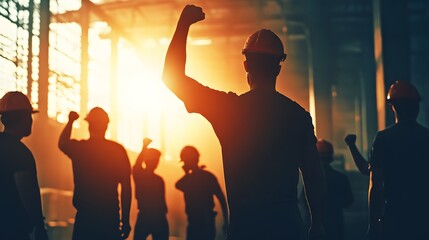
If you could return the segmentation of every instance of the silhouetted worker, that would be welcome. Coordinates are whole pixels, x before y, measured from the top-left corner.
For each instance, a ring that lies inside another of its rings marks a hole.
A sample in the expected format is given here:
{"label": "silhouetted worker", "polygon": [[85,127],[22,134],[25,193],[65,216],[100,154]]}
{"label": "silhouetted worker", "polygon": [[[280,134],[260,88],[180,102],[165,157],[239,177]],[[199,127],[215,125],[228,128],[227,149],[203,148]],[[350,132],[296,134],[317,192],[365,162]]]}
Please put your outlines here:
{"label": "silhouetted worker", "polygon": [[352,157],[360,173],[362,173],[364,175],[369,176],[370,172],[369,168],[369,164],[361,154],[357,148],[356,143],[356,135],[352,134],[350,134],[346,136],[345,141],[352,155]]}
{"label": "silhouetted worker", "polygon": [[213,212],[214,204],[213,196],[216,196],[220,203],[222,209],[224,221],[223,228],[224,234],[228,225],[228,211],[225,197],[215,176],[198,165],[199,159],[199,153],[195,147],[189,146],[185,146],[181,152],[180,157],[184,164],[183,167],[185,174],[176,184],[176,188],[184,193],[186,208],[186,212],[188,220],[187,235],[186,240],[214,240],[216,235],[215,218],[217,214],[214,210]]}
{"label": "silhouetted worker", "polygon": [[189,28],[193,24],[204,19],[205,15],[201,8],[188,4],[182,12],[166,56],[163,77],[164,83],[184,102],[188,112],[200,113],[211,123],[222,147],[223,162],[227,194],[230,211],[230,224],[227,239],[295,239],[299,238],[302,221],[297,204],[297,193],[298,173],[301,168],[312,215],[312,226],[310,232],[311,239],[318,239],[323,237],[323,202],[325,189],[323,171],[318,155],[311,117],[309,113],[295,102],[275,90],[276,80],[281,68],[280,64],[286,57],[281,40],[271,30],[263,29],[252,34],[247,40],[242,52],[245,56],[244,67],[247,73],[247,80],[251,90],[240,96],[231,92],[227,93],[206,87],[185,74],[186,54],[186,46]]}
{"label": "silhouetted worker", "polygon": [[[168,240],[169,236],[169,225],[166,217],[167,211],[165,196],[165,185],[163,179],[158,175],[154,173],[159,163],[161,153],[159,150],[152,148],[148,148],[148,146],[153,140],[146,138],[143,141],[143,147],[133,168],[133,176],[135,184],[136,193],[136,197],[138,204],[139,211],[134,230],[134,240],[140,240],[145,239],[151,234],[153,240]],[[144,162],[145,167],[141,166]]]}
{"label": "silhouetted worker", "polygon": [[326,238],[330,240],[344,240],[344,222],[343,209],[350,206],[353,202],[353,195],[349,181],[346,175],[336,170],[330,165],[334,159],[333,157],[334,151],[332,144],[324,139],[319,139],[317,143],[320,158],[322,162],[326,178],[327,192],[327,206],[325,224]]}
{"label": "silhouetted worker", "polygon": [[383,130],[378,132],[373,142],[370,159],[369,220],[369,239],[379,239],[380,231],[384,239],[427,239],[429,235],[429,199],[428,184],[429,155],[428,151],[429,143],[429,130],[416,122],[419,111],[419,103],[421,98],[416,88],[407,81],[398,81],[391,85],[386,99],[395,114],[396,123]]}
{"label": "silhouetted worker", "polygon": [[[73,204],[77,211],[75,221],[73,232],[73,240],[114,239],[126,239],[130,233],[129,217],[131,198],[131,185],[130,181],[131,169],[128,157],[126,151],[120,144],[106,139],[105,136],[109,121],[109,117],[105,111],[98,107],[94,107],[85,118],[89,125],[88,127],[90,136],[88,140],[78,140],[70,139],[73,122],[79,118],[78,114],[72,111],[69,115],[69,120],[60,136],[58,144],[59,148],[72,160],[72,164],[74,177],[74,189]],[[122,190],[119,194],[121,199],[119,209],[118,188],[119,184]]]}
{"label": "silhouetted worker", "polygon": [[1,191],[0,198],[0,239],[23,240],[30,240],[30,234],[34,231],[35,240],[44,240],[48,239],[42,210],[40,193],[37,176],[36,163],[31,151],[21,142],[21,139],[30,135],[32,130],[32,113],[39,112],[32,108],[31,104],[27,97],[21,92],[7,92],[0,100],[0,109],[1,121],[4,126],[4,131],[0,133],[0,187]]}

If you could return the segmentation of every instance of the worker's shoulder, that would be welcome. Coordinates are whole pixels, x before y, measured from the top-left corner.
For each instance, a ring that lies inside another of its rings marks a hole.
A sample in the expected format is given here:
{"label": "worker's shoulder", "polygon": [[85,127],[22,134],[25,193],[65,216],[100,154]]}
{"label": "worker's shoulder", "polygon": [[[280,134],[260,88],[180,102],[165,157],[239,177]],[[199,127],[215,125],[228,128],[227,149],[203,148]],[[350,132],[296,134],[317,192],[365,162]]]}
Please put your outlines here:
{"label": "worker's shoulder", "polygon": [[115,150],[125,151],[125,150],[124,146],[119,143],[112,140],[106,139],[104,142],[105,146]]}
{"label": "worker's shoulder", "polygon": [[205,181],[213,182],[217,182],[217,177],[211,172],[204,169],[199,170],[201,171],[201,176],[205,179],[207,180]]}
{"label": "worker's shoulder", "polygon": [[276,96],[278,100],[277,100],[281,106],[287,110],[292,112],[298,116],[304,117],[306,118],[310,118],[310,116],[309,112],[300,105],[300,104],[286,96],[280,93],[277,93]]}
{"label": "worker's shoulder", "polygon": [[418,133],[422,135],[426,135],[429,136],[429,129],[426,127],[422,125],[417,122],[412,121],[412,122],[395,123],[378,132],[378,135],[386,135],[391,134],[397,132],[401,132]]}

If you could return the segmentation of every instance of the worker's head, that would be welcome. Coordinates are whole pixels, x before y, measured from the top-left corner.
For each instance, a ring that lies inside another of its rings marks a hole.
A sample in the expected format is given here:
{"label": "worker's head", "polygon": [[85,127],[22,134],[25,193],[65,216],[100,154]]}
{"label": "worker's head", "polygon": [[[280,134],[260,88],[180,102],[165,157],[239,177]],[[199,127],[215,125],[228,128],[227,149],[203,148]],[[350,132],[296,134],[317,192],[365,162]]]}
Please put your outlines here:
{"label": "worker's head", "polygon": [[183,169],[187,172],[194,170],[198,168],[199,156],[200,156],[198,151],[195,147],[191,146],[186,146],[181,150],[180,157],[180,162],[181,160],[184,164]]}
{"label": "worker's head", "polygon": [[145,153],[145,163],[146,169],[150,171],[154,171],[157,167],[159,163],[160,159],[161,153],[159,150],[152,148],[148,148]]}
{"label": "worker's head", "polygon": [[421,97],[419,93],[415,87],[410,83],[406,81],[397,81],[391,85],[387,95],[387,103],[391,104],[392,108],[396,115],[396,119],[407,119],[414,120],[417,118],[419,111],[419,102],[421,101]]}
{"label": "worker's head", "polygon": [[251,89],[256,88],[262,85],[274,85],[281,68],[280,63],[285,60],[287,55],[284,52],[284,48],[281,40],[275,33],[267,29],[262,29],[249,36],[245,43],[242,53],[245,57],[244,65],[247,75],[248,82]]}
{"label": "worker's head", "polygon": [[320,159],[324,162],[323,163],[329,164],[330,163],[333,161],[333,152],[334,154],[333,146],[331,143],[323,139],[318,139],[317,143],[317,147],[319,154]]}
{"label": "worker's head", "polygon": [[32,119],[32,114],[39,112],[36,110],[34,110],[27,96],[20,92],[13,91],[11,92],[7,92],[0,100],[0,108],[1,120],[4,126],[6,131],[12,132],[19,137],[30,136],[31,132],[33,120]]}
{"label": "worker's head", "polygon": [[89,131],[91,136],[102,136],[104,137],[109,121],[110,121],[108,115],[102,108],[98,107],[93,107],[95,108],[91,109],[87,116],[85,118],[89,125]]}

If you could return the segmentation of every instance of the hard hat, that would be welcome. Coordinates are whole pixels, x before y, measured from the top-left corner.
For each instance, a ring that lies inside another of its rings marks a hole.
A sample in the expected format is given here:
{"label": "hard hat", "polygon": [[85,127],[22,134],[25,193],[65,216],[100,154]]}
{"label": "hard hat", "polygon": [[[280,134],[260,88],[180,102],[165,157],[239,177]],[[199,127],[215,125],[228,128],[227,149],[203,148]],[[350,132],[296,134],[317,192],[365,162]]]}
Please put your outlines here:
{"label": "hard hat", "polygon": [[244,47],[242,50],[242,54],[253,53],[257,53],[276,56],[282,61],[284,61],[287,55],[284,52],[284,48],[281,40],[275,33],[270,30],[266,29],[262,29],[249,36],[245,43]]}
{"label": "hard hat", "polygon": [[421,99],[420,95],[415,87],[410,83],[406,81],[397,81],[391,85],[387,95],[387,100],[388,102],[404,100],[411,100],[420,101]]}
{"label": "hard hat", "polygon": [[102,123],[106,124],[109,123],[109,119],[108,115],[102,108],[98,107],[93,107],[95,108],[91,109],[87,116],[85,118],[86,121],[90,123],[94,122],[95,123]]}
{"label": "hard hat", "polygon": [[12,92],[7,92],[0,100],[0,114],[7,113],[5,112],[20,111],[29,111],[32,113],[36,113],[40,111],[38,111],[33,109],[33,108],[29,100],[26,95],[25,96],[22,92],[14,91],[10,91]]}
{"label": "hard hat", "polygon": [[321,154],[332,155],[334,151],[333,152],[333,147],[331,143],[323,139],[318,139],[316,146],[317,145],[318,152]]}
{"label": "hard hat", "polygon": [[195,147],[191,146],[186,146],[181,150],[180,157],[180,161],[197,160],[198,160],[199,156],[199,152],[198,151]]}

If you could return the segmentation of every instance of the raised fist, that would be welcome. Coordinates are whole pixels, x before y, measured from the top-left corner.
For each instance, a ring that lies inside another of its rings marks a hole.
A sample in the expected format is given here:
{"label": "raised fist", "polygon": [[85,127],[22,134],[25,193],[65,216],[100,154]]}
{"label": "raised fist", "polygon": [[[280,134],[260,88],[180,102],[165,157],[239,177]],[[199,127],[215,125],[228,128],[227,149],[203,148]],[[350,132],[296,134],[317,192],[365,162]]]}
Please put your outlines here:
{"label": "raised fist", "polygon": [[79,114],[77,112],[73,111],[72,110],[69,114],[69,121],[72,121],[70,122],[77,120],[79,118]]}
{"label": "raised fist", "polygon": [[203,8],[193,5],[186,5],[182,11],[179,21],[180,22],[190,25],[197,22],[205,19],[205,14],[202,9]]}
{"label": "raised fist", "polygon": [[356,135],[352,134],[350,134],[346,136],[344,140],[346,143],[346,144],[350,146],[350,145],[354,145],[356,142]]}
{"label": "raised fist", "polygon": [[153,141],[149,138],[144,138],[143,141],[143,145],[146,146],[147,146]]}

